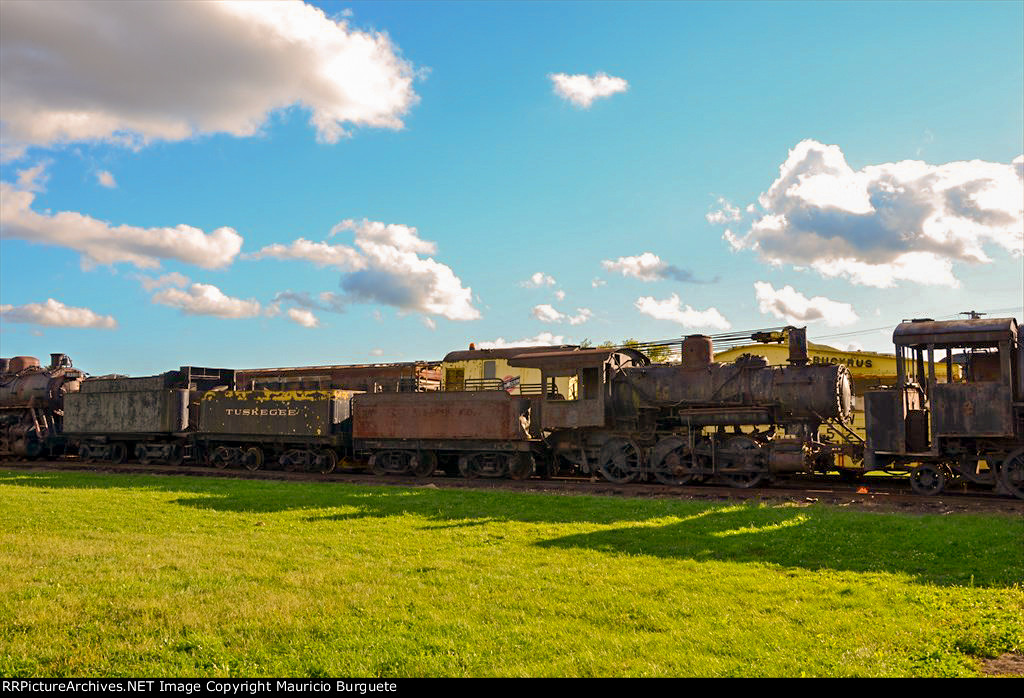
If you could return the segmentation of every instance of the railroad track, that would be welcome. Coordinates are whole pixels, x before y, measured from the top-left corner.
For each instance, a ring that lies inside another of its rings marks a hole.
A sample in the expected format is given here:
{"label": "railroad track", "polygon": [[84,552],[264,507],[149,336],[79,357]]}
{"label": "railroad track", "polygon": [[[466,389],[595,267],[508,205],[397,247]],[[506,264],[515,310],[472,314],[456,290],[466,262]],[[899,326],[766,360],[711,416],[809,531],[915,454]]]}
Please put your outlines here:
{"label": "railroad track", "polygon": [[455,478],[438,475],[426,478],[406,476],[376,476],[362,471],[338,471],[328,474],[275,470],[216,469],[211,467],[97,463],[83,463],[72,460],[58,461],[0,461],[0,469],[34,471],[86,472],[107,474],[172,475],[294,482],[328,482],[374,486],[426,487],[451,489],[501,490],[552,494],[668,498],[714,501],[784,501],[802,504],[820,503],[871,509],[920,512],[925,513],[986,512],[991,511],[1024,516],[1024,501],[987,490],[960,488],[951,488],[938,495],[926,497],[912,493],[905,477],[870,477],[860,483],[793,477],[755,488],[745,489],[713,485],[671,486],[649,483],[614,484],[597,478],[559,477],[548,479],[533,478],[524,480]]}

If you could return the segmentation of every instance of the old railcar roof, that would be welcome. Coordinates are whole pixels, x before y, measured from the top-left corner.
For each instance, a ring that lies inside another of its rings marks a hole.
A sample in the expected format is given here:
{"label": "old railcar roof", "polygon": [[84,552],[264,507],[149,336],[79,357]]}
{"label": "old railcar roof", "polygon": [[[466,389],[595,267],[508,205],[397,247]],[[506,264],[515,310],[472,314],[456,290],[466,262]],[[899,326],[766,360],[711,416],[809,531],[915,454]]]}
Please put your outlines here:
{"label": "old railcar roof", "polygon": [[552,351],[523,355],[509,359],[509,365],[515,367],[544,368],[549,369],[600,366],[606,362],[615,355],[621,355],[626,361],[619,358],[615,362],[619,364],[648,365],[651,361],[639,351],[627,348],[611,349],[601,348],[570,351]]}
{"label": "old railcar roof", "polygon": [[299,372],[356,369],[383,369],[413,367],[421,367],[430,368],[438,366],[440,362],[432,361],[411,361],[409,362],[377,363],[369,364],[334,365],[325,365],[290,367],[253,368],[239,369],[236,372],[249,374],[256,373],[291,372]]}
{"label": "old railcar roof", "polygon": [[934,321],[930,320],[905,322],[897,326],[893,333],[893,343],[898,346],[922,346],[951,347],[967,345],[991,345],[1004,341],[1016,342],[1018,334],[1016,318],[980,318],[945,321]]}
{"label": "old railcar roof", "polygon": [[463,361],[498,359],[506,359],[525,354],[546,353],[556,351],[569,351],[577,349],[577,345],[546,345],[540,346],[513,347],[488,349],[459,350],[450,352],[442,359],[443,363]]}

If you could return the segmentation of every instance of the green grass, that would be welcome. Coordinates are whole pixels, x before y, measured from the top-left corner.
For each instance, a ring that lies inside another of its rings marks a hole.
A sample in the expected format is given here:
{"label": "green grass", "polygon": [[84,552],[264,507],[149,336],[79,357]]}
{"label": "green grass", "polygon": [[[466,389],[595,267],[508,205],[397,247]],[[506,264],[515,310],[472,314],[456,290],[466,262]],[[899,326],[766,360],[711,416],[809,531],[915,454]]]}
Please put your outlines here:
{"label": "green grass", "polygon": [[367,487],[176,477],[0,472],[0,675],[261,676],[976,676],[979,659],[1024,649],[1024,518],[1006,516],[877,514],[819,505],[733,504],[391,487]]}

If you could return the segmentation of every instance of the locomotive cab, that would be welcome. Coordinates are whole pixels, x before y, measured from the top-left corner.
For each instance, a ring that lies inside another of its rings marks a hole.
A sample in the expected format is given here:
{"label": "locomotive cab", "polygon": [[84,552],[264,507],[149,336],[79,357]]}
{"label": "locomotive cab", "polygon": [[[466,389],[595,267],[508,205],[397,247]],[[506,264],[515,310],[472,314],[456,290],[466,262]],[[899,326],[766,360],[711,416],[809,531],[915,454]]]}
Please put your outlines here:
{"label": "locomotive cab", "polygon": [[893,389],[870,391],[866,396],[867,460],[868,467],[905,466],[914,463],[935,472],[936,491],[942,487],[939,475],[949,468],[971,480],[994,478],[994,472],[981,472],[978,465],[982,460],[997,466],[1024,436],[1024,378],[1017,324],[1015,318],[974,318],[954,321],[915,320],[898,325],[893,334],[897,357],[897,386]]}
{"label": "locomotive cab", "polygon": [[[624,348],[615,350],[605,349],[592,349],[538,353],[518,356],[509,360],[509,366],[540,369],[544,388],[541,409],[541,428],[545,430],[574,429],[586,427],[607,427],[608,413],[607,386],[612,373],[623,367],[648,365],[650,361],[639,351]],[[575,390],[566,395],[559,391],[557,386],[565,378],[575,378]]]}

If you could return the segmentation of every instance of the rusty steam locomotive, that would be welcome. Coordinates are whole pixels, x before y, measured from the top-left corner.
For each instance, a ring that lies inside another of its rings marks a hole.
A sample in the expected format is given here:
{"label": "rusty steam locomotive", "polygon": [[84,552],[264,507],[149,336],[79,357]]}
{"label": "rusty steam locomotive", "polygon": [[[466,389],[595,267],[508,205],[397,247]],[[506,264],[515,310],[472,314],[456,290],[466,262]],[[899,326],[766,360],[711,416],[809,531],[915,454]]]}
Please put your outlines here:
{"label": "rusty steam locomotive", "polygon": [[[915,490],[929,495],[941,491],[955,478],[986,484],[1024,498],[1024,359],[1013,318],[947,322],[917,321],[903,323],[893,332],[901,368],[895,387],[869,391],[865,397],[867,441],[848,428],[855,398],[846,366],[808,363],[805,331],[790,327],[787,365],[769,366],[764,358],[747,355],[730,365],[714,362],[711,339],[697,334],[681,341],[681,362],[653,364],[644,353],[630,348],[525,351],[509,360],[509,365],[539,370],[542,380],[535,393],[514,395],[505,390],[418,392],[368,392],[337,390],[238,390],[235,370],[192,367],[144,378],[109,377],[85,379],[57,357],[48,370],[22,367],[0,379],[4,451],[30,457],[67,449],[87,460],[178,464],[188,461],[222,467],[310,469],[328,473],[341,462],[382,474],[430,475],[439,469],[456,476],[521,478],[567,472],[598,474],[615,483],[652,479],[672,486],[713,480],[747,488],[784,473],[895,471],[908,473]],[[946,382],[935,380],[936,351],[946,350]],[[570,395],[560,394],[566,378],[572,379]],[[963,362],[963,372],[952,371],[953,361]]]}

